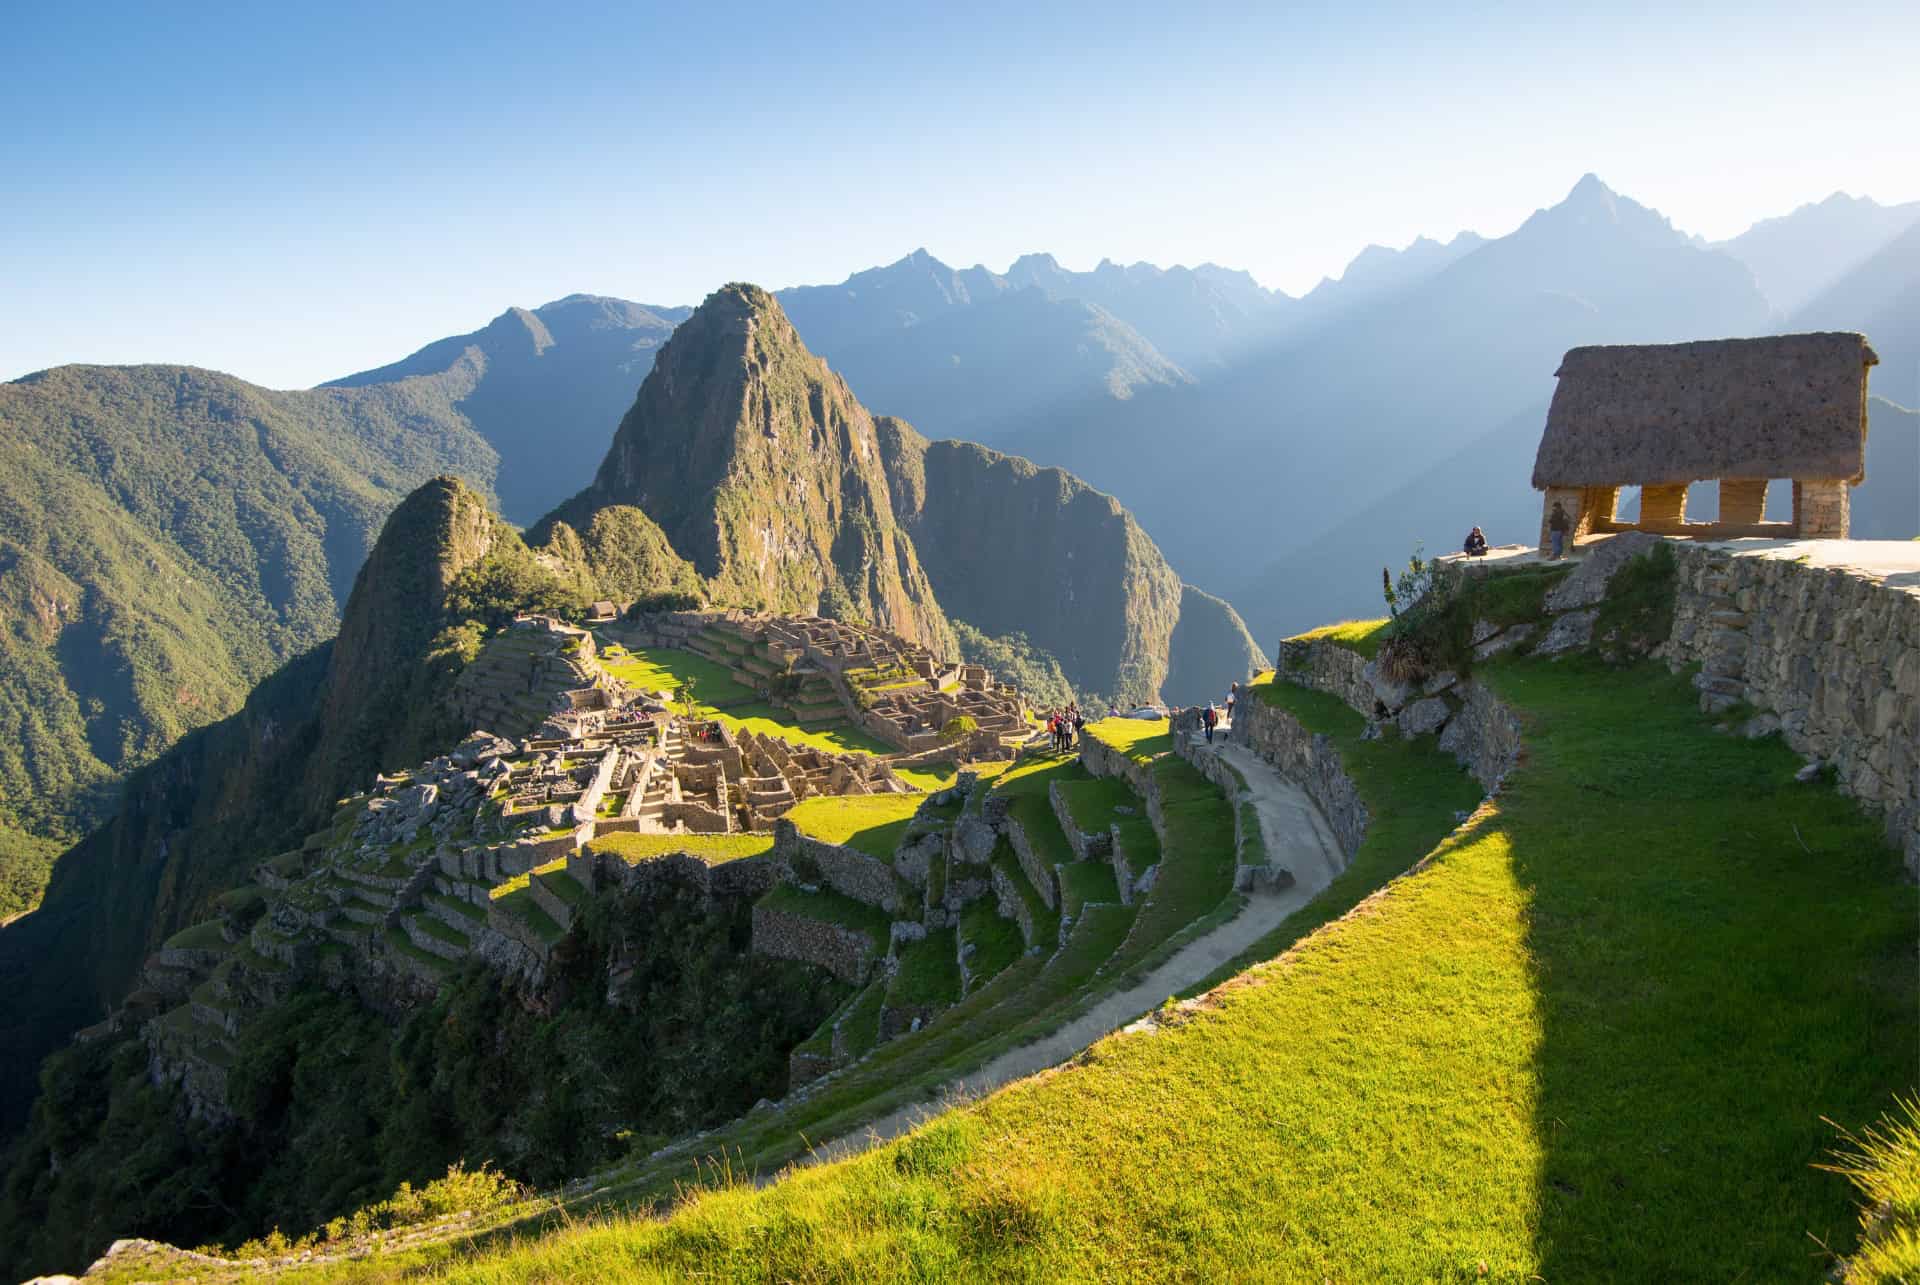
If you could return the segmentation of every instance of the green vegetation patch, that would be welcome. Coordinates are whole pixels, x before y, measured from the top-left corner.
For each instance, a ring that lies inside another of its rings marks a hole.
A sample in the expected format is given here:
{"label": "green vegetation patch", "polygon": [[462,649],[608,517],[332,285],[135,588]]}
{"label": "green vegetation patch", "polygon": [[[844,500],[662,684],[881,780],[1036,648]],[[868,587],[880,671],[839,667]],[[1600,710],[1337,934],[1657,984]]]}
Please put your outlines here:
{"label": "green vegetation patch", "polygon": [[873,906],[829,889],[807,892],[795,885],[782,883],[770,890],[756,904],[765,908],[814,919],[864,933],[871,938],[877,950],[885,950],[890,938],[892,920],[885,912]]}
{"label": "green vegetation patch", "polygon": [[542,942],[551,945],[565,936],[565,931],[532,899],[531,890],[524,881],[502,895],[497,892],[493,899],[495,904],[527,925]]}
{"label": "green vegetation patch", "polygon": [[1295,636],[1287,641],[1303,642],[1322,641],[1350,650],[1370,659],[1377,655],[1384,640],[1384,631],[1390,620],[1382,619],[1348,620],[1320,627]]}
{"label": "green vegetation patch", "polygon": [[970,903],[962,913],[958,927],[961,946],[971,945],[973,949],[966,961],[975,988],[997,975],[1023,955],[1024,945],[1017,924],[999,914],[992,897],[985,897]]}
{"label": "green vegetation patch", "polygon": [[194,924],[174,935],[164,943],[166,948],[190,950],[219,951],[228,949],[229,944],[222,934],[222,920],[215,919]]}
{"label": "green vegetation patch", "polygon": [[900,1006],[934,1005],[943,1007],[957,1002],[960,997],[960,978],[957,961],[956,928],[948,927],[929,932],[923,940],[902,943],[898,951],[898,968],[888,992],[888,1003]]}
{"label": "green vegetation patch", "polygon": [[1123,780],[1115,778],[1089,778],[1082,780],[1062,780],[1059,790],[1068,812],[1081,832],[1089,834],[1104,834],[1120,815],[1115,808],[1128,806],[1138,812],[1144,806]]}
{"label": "green vegetation patch", "polygon": [[1019,824],[1035,854],[1044,868],[1076,861],[1076,856],[1063,831],[1046,794],[1019,794],[1010,801],[1009,816]]}
{"label": "green vegetation patch", "polygon": [[1076,913],[1080,907],[1090,903],[1118,903],[1119,899],[1116,879],[1110,863],[1102,861],[1077,861],[1058,867],[1063,905]]}
{"label": "green vegetation patch", "polygon": [[1115,953],[1112,967],[1125,970],[1141,963],[1177,933],[1221,906],[1233,893],[1236,863],[1233,809],[1216,788],[1184,760],[1169,754],[1155,762],[1153,769],[1160,796],[1164,840],[1153,887],[1137,904],[1138,918],[1124,948]]}
{"label": "green vegetation patch", "polygon": [[824,842],[846,845],[889,863],[925,796],[915,794],[884,794],[876,795],[828,796],[805,799],[786,815],[802,833]]}
{"label": "green vegetation patch", "polygon": [[1146,763],[1172,750],[1172,740],[1169,721],[1125,718],[1111,718],[1088,723],[1085,733],[1109,748],[1138,763]]}
{"label": "green vegetation patch", "polygon": [[677,696],[684,685],[692,683],[696,701],[709,706],[729,706],[757,700],[754,691],[734,678],[730,669],[689,651],[672,648],[629,649],[619,659],[602,659],[602,667],[616,678],[645,691],[666,691]]}
{"label": "green vegetation patch", "polygon": [[617,832],[598,836],[586,845],[591,852],[618,857],[630,864],[673,854],[688,854],[713,865],[765,854],[773,848],[773,837],[769,834],[660,835]]}
{"label": "green vegetation patch", "polygon": [[859,1059],[872,1050],[878,1042],[880,1016],[885,1000],[886,982],[876,979],[855,996],[840,1021],[839,1033],[842,1046],[849,1059]]}

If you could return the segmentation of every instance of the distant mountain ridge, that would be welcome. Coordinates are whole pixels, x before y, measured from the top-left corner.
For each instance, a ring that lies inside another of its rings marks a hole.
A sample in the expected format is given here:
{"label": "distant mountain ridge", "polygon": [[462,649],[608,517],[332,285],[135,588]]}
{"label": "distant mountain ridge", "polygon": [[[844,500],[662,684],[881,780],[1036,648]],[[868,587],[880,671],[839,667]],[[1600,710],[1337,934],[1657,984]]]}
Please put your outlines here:
{"label": "distant mountain ridge", "polygon": [[444,378],[462,371],[452,405],[500,455],[497,486],[503,515],[522,524],[532,521],[580,484],[603,449],[608,431],[627,410],[660,345],[692,309],[638,304],[603,296],[573,294],[531,310],[514,306],[477,331],[432,342],[401,361],[332,381],[322,387],[365,388],[408,378]]}

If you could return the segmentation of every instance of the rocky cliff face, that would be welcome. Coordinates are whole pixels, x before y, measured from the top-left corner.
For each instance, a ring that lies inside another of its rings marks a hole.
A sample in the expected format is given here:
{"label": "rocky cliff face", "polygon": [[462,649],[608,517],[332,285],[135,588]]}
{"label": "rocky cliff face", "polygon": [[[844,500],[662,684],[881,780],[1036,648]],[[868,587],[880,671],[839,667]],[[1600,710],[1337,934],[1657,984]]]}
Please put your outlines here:
{"label": "rocky cliff face", "polygon": [[591,486],[534,529],[541,540],[561,521],[580,531],[607,505],[633,505],[657,523],[674,549],[693,563],[716,602],[800,613],[816,612],[864,619],[951,655],[953,636],[911,540],[896,523],[872,418],[825,363],[808,351],[772,295],[754,286],[735,284],[712,294],[662,349]]}
{"label": "rocky cliff face", "polygon": [[929,442],[902,422],[883,417],[877,422],[896,512],[918,547],[941,602],[953,615],[989,634],[1024,632],[1032,643],[1055,656],[1072,684],[1123,703],[1158,699],[1171,674],[1179,688],[1165,693],[1172,699],[1194,700],[1257,667],[1260,653],[1230,605],[1186,587],[1126,508],[1069,474],[966,442]]}

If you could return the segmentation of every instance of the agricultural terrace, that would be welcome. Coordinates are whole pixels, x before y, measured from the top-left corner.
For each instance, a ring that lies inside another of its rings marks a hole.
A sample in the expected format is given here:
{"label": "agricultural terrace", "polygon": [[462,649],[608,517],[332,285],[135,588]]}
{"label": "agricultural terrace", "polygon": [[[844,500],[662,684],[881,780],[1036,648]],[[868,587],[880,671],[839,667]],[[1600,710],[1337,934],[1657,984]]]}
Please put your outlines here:
{"label": "agricultural terrace", "polygon": [[[800,1124],[812,1138],[835,1136],[876,1100],[898,1102],[1046,1010],[1047,977],[1066,957],[1022,956],[917,1038],[884,1047],[785,1121],[733,1126],[709,1140],[734,1163],[667,1219],[611,1214],[441,1264],[447,1279],[1091,1279],[1817,1280],[1854,1235],[1856,1209],[1846,1181],[1815,1168],[1842,1139],[1822,1117],[1859,1129],[1891,1107],[1886,1086],[1910,1083],[1916,1042],[1916,894],[1874,823],[1823,782],[1796,783],[1797,758],[1779,743],[1726,737],[1695,709],[1691,687],[1654,666],[1524,660],[1491,663],[1481,675],[1529,724],[1529,752],[1498,797],[1434,849],[1430,863],[1141,1035],[1111,1036],[1065,1068],[944,1113],[900,1141],[757,1188],[747,1179],[782,1154],[774,1140]],[[1380,760],[1354,778],[1373,805],[1398,771],[1420,775],[1420,762]],[[1429,828],[1446,798],[1408,796]],[[1009,775],[1025,783],[1067,764]]]}

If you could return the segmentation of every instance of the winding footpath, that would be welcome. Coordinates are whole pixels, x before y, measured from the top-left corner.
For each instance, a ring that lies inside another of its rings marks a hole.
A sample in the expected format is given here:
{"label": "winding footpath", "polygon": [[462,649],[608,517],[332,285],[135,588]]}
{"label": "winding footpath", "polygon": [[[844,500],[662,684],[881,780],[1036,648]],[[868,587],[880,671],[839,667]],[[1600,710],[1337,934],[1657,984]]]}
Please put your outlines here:
{"label": "winding footpath", "polygon": [[[1346,864],[1323,816],[1305,793],[1244,747],[1227,743],[1217,730],[1215,743],[1206,749],[1233,766],[1245,778],[1271,861],[1293,872],[1294,886],[1277,892],[1247,894],[1246,904],[1234,917],[1186,945],[1137,984],[1099,999],[1092,1007],[1039,1040],[1005,1052],[967,1076],[943,1085],[937,1096],[945,1104],[984,1096],[1008,1083],[1064,1063],[1100,1039],[1131,1024],[1179,992],[1196,985],[1275,928],[1325,888]],[[805,1163],[812,1164],[846,1158],[903,1135],[938,1113],[939,1109],[913,1103],[870,1122],[858,1131],[818,1145]]]}

